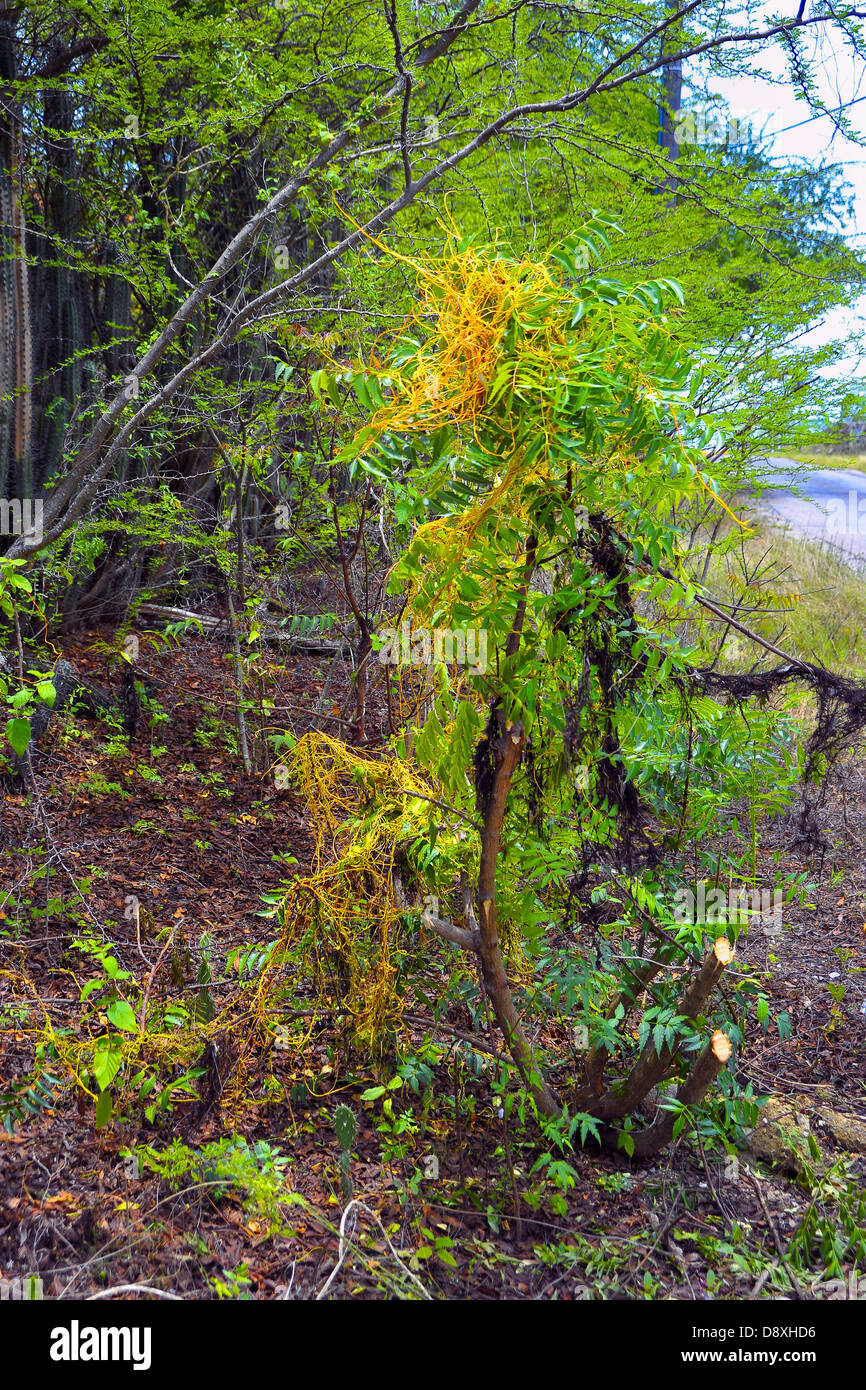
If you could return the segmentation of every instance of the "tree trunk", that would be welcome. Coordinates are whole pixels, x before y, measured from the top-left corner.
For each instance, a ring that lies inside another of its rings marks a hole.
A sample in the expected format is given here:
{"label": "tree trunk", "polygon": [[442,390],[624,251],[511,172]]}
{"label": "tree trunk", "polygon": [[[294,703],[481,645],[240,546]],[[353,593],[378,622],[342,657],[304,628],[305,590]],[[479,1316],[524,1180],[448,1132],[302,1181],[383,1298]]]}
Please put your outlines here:
{"label": "tree trunk", "polygon": [[[21,127],[19,106],[7,94],[0,115],[0,246],[3,252],[0,267],[0,435],[0,490],[4,497],[34,498],[31,446],[32,440],[32,348],[29,275],[26,254],[26,231],[21,184]],[[7,21],[0,24],[0,83],[15,79],[17,72],[14,26]]]}
{"label": "tree trunk", "polygon": [[531,1045],[525,1035],[508,983],[498,939],[495,875],[507,794],[524,745],[524,731],[520,722],[506,725],[499,737],[491,741],[494,775],[492,790],[485,809],[477,899],[478,913],[479,952],[485,988],[496,1018],[512,1057],[541,1114],[552,1117],[561,1113],[561,1106],[543,1078]]}

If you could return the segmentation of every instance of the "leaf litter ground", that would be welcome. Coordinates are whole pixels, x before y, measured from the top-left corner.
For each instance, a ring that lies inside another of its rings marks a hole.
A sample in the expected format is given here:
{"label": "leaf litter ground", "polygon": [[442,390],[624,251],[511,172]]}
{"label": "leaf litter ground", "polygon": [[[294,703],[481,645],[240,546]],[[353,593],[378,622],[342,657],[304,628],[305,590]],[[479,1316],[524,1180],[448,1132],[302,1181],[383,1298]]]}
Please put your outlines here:
{"label": "leaf litter ground", "polygon": [[[328,1296],[376,1298],[411,1289],[400,1266],[411,1268],[433,1297],[494,1299],[778,1297],[780,1257],[815,1199],[779,1167],[738,1164],[683,1140],[654,1162],[632,1166],[621,1156],[578,1150],[564,1211],[530,1172],[541,1150],[537,1135],[504,1132],[489,1074],[474,1077],[447,1059],[436,1068],[432,1107],[404,1087],[400,1107],[415,1106],[419,1130],[405,1157],[383,1157],[380,1102],[360,1101],[361,1092],[381,1079],[372,1067],[345,1074],[321,1019],[288,1072],[275,1049],[262,1042],[248,1078],[252,1090],[269,1074],[282,1083],[282,1098],[229,1115],[205,1063],[197,1094],[178,1101],[161,1123],[149,1124],[140,1105],[97,1134],[92,1103],[64,1086],[52,1107],[0,1137],[0,1278],[40,1273],[47,1297],[83,1297],[113,1285],[140,1283],[188,1297],[313,1298],[335,1266],[342,1206],[334,1109],[348,1102],[359,1119],[350,1172],[354,1193],[379,1219],[366,1218]],[[83,1015],[68,946],[85,924],[102,933],[122,966],[142,979],[142,959],[155,960],[159,930],[179,923],[191,948],[186,977],[173,986],[163,969],[151,987],[188,998],[195,976],[195,944],[206,931],[213,939],[214,980],[210,988],[217,1011],[229,1008],[240,986],[222,966],[231,953],[269,939],[259,894],[277,891],[288,873],[284,853],[306,866],[313,846],[303,807],[268,774],[246,779],[218,731],[219,720],[231,727],[230,675],[219,643],[190,640],[179,652],[147,659],[167,720],[153,731],[144,726],[122,757],[106,753],[107,730],[90,722],[58,720],[39,769],[39,800],[6,794],[2,805],[4,918],[0,922],[0,1093],[32,1070],[43,1006],[74,1035]],[[740,1080],[801,1103],[818,1100],[863,1119],[866,1024],[866,761],[844,764],[821,814],[828,851],[820,863],[795,847],[792,825],[784,818],[762,827],[763,854],[782,853],[774,871],[809,872],[813,907],[788,908],[782,938],[753,937],[744,953],[764,979],[773,1014],[788,1013],[791,1034],[753,1032],[739,1058]],[[171,1182],[123,1156],[140,1144],[158,1151],[175,1138],[198,1151],[235,1132],[286,1157],[284,1186],[305,1199],[274,1223],[233,1184]],[[288,657],[268,692],[300,733],[309,727],[322,680],[322,658],[300,654]],[[455,1004],[432,1033],[446,1048],[474,1036],[479,1055],[497,1044],[474,1029],[469,1009]],[[64,908],[44,917],[45,881],[29,886],[24,868],[41,842],[54,869],[50,893],[63,898]],[[94,633],[66,650],[77,670],[108,683]],[[797,1280],[801,1297],[843,1296],[817,1263]],[[370,713],[373,745],[387,723],[374,691]],[[420,1012],[408,1028],[416,1045],[429,1034]],[[221,1085],[233,1065],[231,1036],[224,1038]],[[851,1156],[850,1176],[863,1182],[866,1159]],[[92,881],[82,901],[72,890],[72,879]],[[346,694],[346,678],[331,693],[335,711]],[[138,923],[124,913],[132,897],[140,903]]]}

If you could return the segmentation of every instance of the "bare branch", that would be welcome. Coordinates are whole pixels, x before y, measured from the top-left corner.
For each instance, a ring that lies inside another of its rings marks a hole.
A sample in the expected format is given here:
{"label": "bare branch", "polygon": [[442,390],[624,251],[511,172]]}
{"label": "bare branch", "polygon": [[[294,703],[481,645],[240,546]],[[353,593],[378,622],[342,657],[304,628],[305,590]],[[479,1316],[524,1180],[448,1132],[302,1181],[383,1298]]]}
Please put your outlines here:
{"label": "bare branch", "polygon": [[412,85],[412,80],[404,65],[402,46],[396,15],[396,8],[394,0],[385,0],[385,15],[393,40],[395,55],[395,65],[403,83],[403,95],[400,120],[400,142],[406,191],[412,190],[412,179],[408,135],[408,122]]}
{"label": "bare branch", "polygon": [[422,918],[423,923],[429,927],[441,937],[465,949],[478,952],[480,948],[480,938],[479,934],[457,926],[448,920],[440,918],[429,913],[425,913]]}

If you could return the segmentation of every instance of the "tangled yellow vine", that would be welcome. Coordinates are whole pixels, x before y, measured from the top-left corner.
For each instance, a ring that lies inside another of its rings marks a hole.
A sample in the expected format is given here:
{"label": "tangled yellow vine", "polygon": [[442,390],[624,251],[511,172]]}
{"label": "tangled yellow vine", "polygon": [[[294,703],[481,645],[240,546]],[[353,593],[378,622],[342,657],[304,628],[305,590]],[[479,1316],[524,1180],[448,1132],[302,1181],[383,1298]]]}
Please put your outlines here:
{"label": "tangled yellow vine", "polygon": [[407,263],[417,274],[418,305],[403,327],[403,334],[419,333],[424,343],[401,364],[381,360],[374,351],[366,370],[367,379],[378,380],[384,400],[349,446],[347,456],[361,451],[364,442],[386,434],[430,434],[447,425],[489,452],[495,437],[496,473],[477,504],[457,515],[434,519],[419,528],[414,545],[430,554],[465,555],[482,523],[501,508],[510,520],[529,518],[531,508],[524,495],[528,485],[549,481],[549,447],[553,437],[558,399],[549,384],[574,369],[574,344],[588,333],[583,324],[566,331],[562,315],[563,290],[546,264],[500,258],[485,248],[461,245],[455,226],[444,226],[449,241],[434,264],[411,260],[376,242],[384,252]]}
{"label": "tangled yellow vine", "polygon": [[[261,1004],[272,1005],[286,962],[303,965],[310,976],[317,1008],[337,1012],[349,1020],[348,1031],[354,1044],[376,1054],[400,1024],[401,1005],[396,986],[400,962],[405,951],[401,936],[401,912],[398,859],[407,844],[428,832],[432,805],[439,800],[437,789],[408,762],[394,756],[373,761],[324,733],[310,732],[299,741],[287,762],[309,813],[315,844],[312,872],[294,880],[278,910],[282,933],[258,984]],[[457,844],[459,832],[446,830],[442,837]]]}

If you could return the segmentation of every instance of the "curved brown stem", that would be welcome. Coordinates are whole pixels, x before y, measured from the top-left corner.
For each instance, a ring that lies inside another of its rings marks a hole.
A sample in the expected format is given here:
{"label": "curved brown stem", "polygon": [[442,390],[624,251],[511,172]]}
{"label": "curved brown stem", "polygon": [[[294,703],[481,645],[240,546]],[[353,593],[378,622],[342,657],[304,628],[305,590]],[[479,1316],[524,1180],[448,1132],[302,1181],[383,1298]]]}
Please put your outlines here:
{"label": "curved brown stem", "polygon": [[[685,1105],[698,1104],[723,1068],[731,1055],[731,1046],[727,1035],[721,1031],[715,1031],[695,1061],[688,1075],[676,1093],[676,1100]],[[633,1135],[634,1144],[633,1157],[651,1157],[666,1146],[672,1138],[677,1115],[674,1110],[665,1110],[651,1126]],[[606,1127],[601,1136],[606,1147],[618,1147],[618,1132]]]}
{"label": "curved brown stem", "polygon": [[[576,1110],[585,1110],[602,1092],[602,1079],[605,1066],[610,1055],[609,1049],[602,1043],[588,1053],[584,1065],[586,1084],[573,1099]],[[629,1007],[650,985],[664,967],[663,961],[651,960],[638,970],[629,972],[632,976],[631,982],[627,982],[607,1012],[608,1021],[613,1019],[620,1004]]]}
{"label": "curved brown stem", "polygon": [[[650,1039],[630,1072],[622,1093],[607,1092],[591,1108],[591,1113],[606,1120],[621,1118],[633,1112],[653,1087],[659,1084],[669,1073],[676,1060],[677,1050],[664,1045],[659,1053]],[[688,1019],[697,1020],[706,1000],[720,978],[733,953],[727,938],[721,937],[716,941],[677,1007],[677,1013]]]}
{"label": "curved brown stem", "polygon": [[478,909],[478,948],[485,988],[496,1019],[514,1061],[541,1114],[554,1117],[562,1112],[559,1102],[544,1080],[531,1045],[525,1035],[508,983],[498,939],[495,874],[507,794],[524,745],[524,731],[521,723],[507,722],[499,737],[491,740],[494,775],[492,789],[484,814],[477,899]]}

